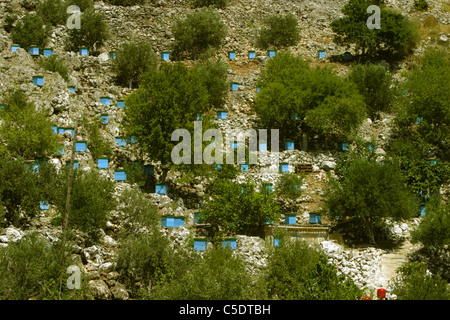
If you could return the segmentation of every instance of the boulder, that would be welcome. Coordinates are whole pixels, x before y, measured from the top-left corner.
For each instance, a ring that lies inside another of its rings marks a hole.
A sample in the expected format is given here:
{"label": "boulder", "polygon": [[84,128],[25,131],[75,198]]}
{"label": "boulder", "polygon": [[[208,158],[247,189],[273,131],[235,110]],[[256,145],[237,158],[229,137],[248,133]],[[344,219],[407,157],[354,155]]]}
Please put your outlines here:
{"label": "boulder", "polygon": [[91,280],[88,285],[91,291],[94,298],[94,299],[99,300],[106,300],[111,298],[111,293],[109,289],[107,284],[102,280]]}
{"label": "boulder", "polygon": [[117,282],[116,282],[115,286],[110,289],[113,299],[118,300],[128,300],[129,296],[128,292],[125,287],[125,286]]}

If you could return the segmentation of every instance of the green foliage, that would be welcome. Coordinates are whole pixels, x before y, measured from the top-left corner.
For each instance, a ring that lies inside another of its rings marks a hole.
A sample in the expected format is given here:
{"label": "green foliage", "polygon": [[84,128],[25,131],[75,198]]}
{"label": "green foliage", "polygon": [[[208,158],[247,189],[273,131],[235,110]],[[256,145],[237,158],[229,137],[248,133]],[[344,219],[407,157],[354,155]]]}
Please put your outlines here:
{"label": "green foliage", "polygon": [[58,72],[65,81],[68,81],[68,70],[64,63],[62,59],[55,55],[50,55],[52,56],[45,57],[41,57],[39,61],[39,65],[43,68],[48,71],[54,72]]}
{"label": "green foliage", "polygon": [[[405,137],[414,136],[418,136],[425,142],[433,145],[438,148],[443,158],[450,159],[449,149],[450,141],[450,106],[448,102],[450,99],[450,61],[449,56],[446,52],[432,51],[427,51],[423,59],[417,67],[408,73],[405,88],[407,91],[407,95],[403,97],[402,106],[398,111],[396,121],[399,128],[401,130],[400,135]],[[416,123],[419,117],[423,118],[422,122]]]}
{"label": "green foliage", "polygon": [[69,290],[66,285],[69,274],[65,273],[69,266],[75,263],[70,254],[71,250],[68,243],[56,242],[50,245],[47,240],[36,232],[34,232],[25,236],[19,241],[15,243],[9,243],[7,247],[0,249],[0,271],[2,275],[0,278],[0,299],[5,300],[23,300],[34,299],[38,300],[49,299],[53,300],[58,299],[81,299],[85,298],[86,282],[83,276],[81,278],[81,289]]}
{"label": "green foliage", "polygon": [[300,197],[302,193],[301,186],[303,183],[303,176],[298,176],[297,174],[289,173],[284,173],[280,175],[276,184],[276,190],[275,194],[279,197],[286,199],[296,199]]}
{"label": "green foliage", "polygon": [[40,157],[45,157],[51,154],[56,150],[59,139],[53,132],[51,121],[47,118],[45,110],[40,109],[36,109],[34,103],[28,102],[24,92],[19,89],[14,91],[10,91],[4,99],[5,108],[0,111],[0,118],[2,122],[0,126],[0,136],[6,147],[7,152],[16,157],[20,156],[28,159],[32,159]]}
{"label": "green foliage", "polygon": [[46,24],[49,24],[54,26],[59,25],[65,25],[66,21],[69,16],[66,12],[67,4],[60,0],[44,0],[37,5],[36,10],[37,15],[39,15]]}
{"label": "green foliage", "polygon": [[210,49],[218,49],[223,42],[227,34],[227,29],[225,25],[221,20],[220,14],[210,9],[202,9],[190,14],[184,19],[177,20],[172,26],[172,31],[175,41],[173,44],[173,54],[176,59],[181,59],[185,57],[189,57],[196,59],[202,54],[207,52]]}
{"label": "green foliage", "polygon": [[375,244],[373,229],[376,225],[382,225],[384,218],[390,217],[397,220],[400,219],[413,217],[417,212],[418,208],[415,202],[415,197],[405,183],[405,179],[397,166],[387,161],[384,165],[373,160],[356,158],[345,163],[345,175],[340,179],[331,179],[326,190],[325,201],[325,205],[329,212],[330,218],[337,219],[353,218],[354,221],[360,221],[366,229],[369,243]]}
{"label": "green foliage", "polygon": [[[82,231],[86,232],[91,236],[94,241],[98,239],[98,228],[105,228],[109,215],[110,211],[116,207],[116,203],[114,197],[114,183],[111,181],[100,176],[97,170],[92,169],[89,171],[74,170],[73,187],[71,197],[71,201],[69,213],[69,226],[75,227]],[[59,189],[59,196],[53,201],[60,210],[59,214],[55,219],[60,222],[65,212],[68,181],[68,177],[69,169],[61,172],[61,185]]]}
{"label": "green foliage", "polygon": [[229,4],[229,0],[191,0],[191,5],[193,8],[208,7],[212,7],[222,9],[226,8]]}
{"label": "green foliage", "polygon": [[409,263],[401,266],[397,271],[399,275],[395,281],[393,293],[396,295],[398,300],[450,300],[450,290],[446,281],[439,276],[440,275],[427,274],[425,266],[419,263]]}
{"label": "green foliage", "polygon": [[127,6],[140,5],[145,3],[145,0],[107,0],[110,4],[122,6]]}
{"label": "green foliage", "polygon": [[198,73],[199,77],[204,85],[208,92],[209,97],[208,98],[210,107],[214,108],[222,107],[225,103],[226,98],[229,91],[229,86],[227,81],[228,71],[228,64],[220,58],[218,60],[214,61],[210,59],[198,62],[194,65],[193,72]]}
{"label": "green foliage", "polygon": [[123,192],[119,200],[121,204],[120,209],[123,214],[123,222],[122,237],[138,233],[143,228],[150,231],[157,230],[160,225],[161,219],[157,209],[146,196],[145,194],[138,189],[128,189]]}
{"label": "green foliage", "polygon": [[279,210],[281,209],[276,205],[273,194],[262,190],[258,191],[255,190],[255,185],[251,183],[241,184],[228,180],[215,180],[206,199],[210,199],[205,203],[204,210],[203,221],[212,225],[208,230],[213,243],[219,243],[223,236],[233,234],[244,234],[250,236],[256,236],[260,234],[267,221],[276,221],[280,215]]}
{"label": "green foliage", "polygon": [[88,118],[87,116],[83,116],[81,126],[85,131],[88,137],[87,146],[93,159],[97,159],[100,157],[106,156],[107,157],[112,155],[112,148],[110,143],[103,135],[98,123],[92,119]]}
{"label": "green foliage", "polygon": [[426,214],[422,218],[419,225],[411,232],[412,242],[414,243],[421,242],[426,247],[442,248],[446,245],[450,244],[450,203],[442,204],[440,197],[435,196],[426,206]]}
{"label": "green foliage", "polygon": [[20,47],[27,49],[31,46],[34,45],[41,47],[46,46],[47,40],[51,33],[51,26],[45,25],[43,20],[39,15],[35,14],[26,13],[24,17],[20,20],[12,30],[10,35],[13,43],[20,45]]}
{"label": "green foliage", "polygon": [[349,46],[354,44],[357,51],[361,53],[363,59],[373,59],[379,57],[390,60],[403,58],[411,52],[417,44],[418,38],[418,34],[415,26],[406,16],[393,12],[382,6],[381,9],[381,29],[369,29],[367,26],[367,21],[370,15],[367,12],[367,8],[375,1],[365,0],[349,0],[342,10],[344,17],[337,19],[331,23],[332,30],[336,33],[334,40],[335,44]]}
{"label": "green foliage", "polygon": [[[301,132],[308,134],[314,133],[323,136],[329,136],[342,141],[349,139],[355,134],[358,127],[365,117],[363,98],[358,92],[356,86],[347,79],[343,79],[327,68],[321,68],[311,69],[300,57],[296,57],[289,53],[282,53],[271,59],[262,71],[257,85],[262,89],[256,97],[255,110],[265,128],[280,128],[280,140],[296,140]],[[293,118],[294,113],[298,115],[298,119]]]}
{"label": "green foliage", "polygon": [[149,43],[145,42],[128,42],[123,44],[117,53],[117,57],[113,62],[113,69],[116,74],[116,81],[119,85],[132,87],[136,87],[142,75],[147,72],[156,71],[157,57]]}
{"label": "green foliage", "polygon": [[266,49],[272,48],[277,49],[287,48],[288,47],[297,45],[300,39],[300,36],[298,24],[296,16],[292,14],[283,15],[279,14],[274,14],[264,19],[264,24],[266,26],[262,28],[257,35],[256,44],[259,48]]}
{"label": "green foliage", "polygon": [[162,283],[151,291],[151,297],[154,299],[185,300],[230,300],[253,299],[261,298],[262,291],[255,290],[255,286],[252,283],[252,279],[243,262],[238,256],[234,255],[231,249],[225,248],[214,248],[204,253],[201,258],[198,254],[191,256],[188,270],[183,270],[182,274],[175,274],[173,280],[166,283]]}
{"label": "green foliage", "polygon": [[72,29],[68,30],[68,37],[66,43],[66,49],[72,51],[78,51],[80,47],[87,47],[90,53],[97,53],[106,40],[107,40],[111,37],[108,23],[105,20],[104,14],[100,12],[95,12],[93,8],[88,8],[81,13],[80,29]]}
{"label": "green foliage", "polygon": [[136,288],[135,284],[138,280],[144,287],[144,292],[151,289],[160,282],[164,282],[174,275],[176,268],[183,268],[186,264],[181,257],[181,251],[178,256],[169,245],[169,239],[165,237],[159,232],[154,232],[149,235],[140,233],[133,234],[121,240],[121,244],[116,263],[116,269],[119,273],[121,282],[131,290],[132,295],[136,296],[140,294]]}
{"label": "green foliage", "polygon": [[353,300],[363,295],[363,292],[353,283],[351,279],[347,279],[342,275],[338,276],[335,267],[327,262],[327,258],[325,254],[317,249],[308,245],[306,241],[300,240],[293,241],[285,239],[287,241],[280,242],[280,246],[273,249],[269,255],[266,277],[268,294],[269,298],[295,300]]}
{"label": "green foliage", "polygon": [[355,65],[349,75],[349,79],[357,85],[359,93],[364,97],[368,116],[372,119],[379,119],[379,112],[389,112],[393,104],[395,96],[392,86],[392,77],[389,73],[383,66],[371,65]]}
{"label": "green foliage", "polygon": [[139,142],[139,147],[155,161],[160,161],[163,167],[167,168],[171,163],[171,153],[175,144],[171,140],[172,133],[177,129],[183,128],[192,133],[196,113],[205,113],[208,107],[209,95],[198,73],[191,72],[184,64],[180,63],[171,64],[163,62],[157,71],[146,73],[142,78],[140,88],[126,98],[126,109],[123,123],[124,129],[128,136],[134,136]]}
{"label": "green foliage", "polygon": [[17,15],[13,14],[6,14],[4,20],[4,28],[6,32],[10,33],[14,26],[13,26],[17,19]]}
{"label": "green foliage", "polygon": [[427,1],[425,0],[414,0],[413,7],[414,10],[417,11],[427,11],[429,9],[429,5]]}

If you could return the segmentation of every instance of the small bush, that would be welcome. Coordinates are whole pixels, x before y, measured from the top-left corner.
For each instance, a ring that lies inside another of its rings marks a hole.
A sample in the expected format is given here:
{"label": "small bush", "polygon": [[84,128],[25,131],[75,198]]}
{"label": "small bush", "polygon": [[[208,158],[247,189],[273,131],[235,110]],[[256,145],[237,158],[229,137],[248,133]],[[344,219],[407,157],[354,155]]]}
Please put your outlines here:
{"label": "small bush", "polygon": [[38,4],[36,8],[36,12],[43,20],[46,24],[50,24],[54,26],[57,25],[61,25],[65,24],[68,17],[66,11],[67,5],[61,0],[44,0]]}
{"label": "small bush", "polygon": [[145,0],[110,0],[106,1],[113,5],[123,6],[127,6],[140,5],[145,3]]}
{"label": "small bush", "polygon": [[36,45],[42,47],[46,45],[47,40],[50,35],[51,31],[51,26],[45,25],[43,19],[39,15],[26,13],[24,17],[18,22],[11,32],[11,38],[12,42],[19,45],[23,48],[28,48],[33,45]]}
{"label": "small bush", "polygon": [[111,145],[108,140],[106,140],[101,131],[97,122],[87,117],[83,117],[81,124],[81,126],[85,131],[88,137],[87,146],[91,154],[93,159],[96,159],[103,156],[109,156],[112,154],[112,150]]}
{"label": "small bush", "polygon": [[257,46],[263,49],[273,48],[278,49],[294,46],[299,42],[300,36],[297,19],[292,13],[287,15],[274,15],[270,16],[264,20],[265,27],[262,28],[257,36],[256,43]]}
{"label": "small bush", "polygon": [[14,26],[13,26],[17,19],[17,16],[14,14],[8,14],[5,16],[4,23],[4,28],[6,32],[10,33]]}
{"label": "small bush", "polygon": [[424,11],[428,10],[429,6],[428,2],[425,0],[414,0],[413,9],[416,11]]}
{"label": "small bush", "polygon": [[113,64],[113,69],[116,74],[116,81],[119,85],[132,87],[136,87],[141,76],[145,73],[151,70],[156,70],[157,58],[150,43],[144,42],[140,42],[136,43],[132,42],[127,42],[122,45],[118,52]]}
{"label": "small bush", "polygon": [[66,41],[66,49],[72,51],[78,51],[80,47],[87,47],[89,51],[95,54],[110,36],[110,32],[108,24],[105,20],[105,17],[103,13],[96,13],[93,8],[89,8],[81,13],[81,29],[70,29],[68,32],[68,37]]}
{"label": "small bush", "polygon": [[229,0],[191,0],[191,5],[193,8],[206,7],[213,7],[222,9],[228,6],[229,4]]}
{"label": "small bush", "polygon": [[60,242],[49,244],[47,240],[36,232],[27,235],[18,242],[14,243],[9,243],[7,247],[0,249],[0,272],[2,276],[0,278],[0,300],[27,300],[32,298],[37,300],[74,299],[83,299],[84,297],[86,283],[83,276],[81,279],[81,289],[69,290],[67,286],[67,280],[70,275],[66,273],[67,268],[75,263],[70,254],[71,251],[68,245]]}
{"label": "small bush", "polygon": [[276,195],[282,198],[287,199],[296,199],[300,196],[302,192],[300,187],[303,183],[303,177],[299,177],[299,176],[295,174],[283,173],[279,178],[277,182],[276,189]]}
{"label": "small bush", "polygon": [[81,12],[84,12],[85,10],[93,8],[94,6],[93,0],[66,0],[66,7],[70,6],[71,5],[77,5],[80,9]]}
{"label": "small bush", "polygon": [[180,59],[188,56],[196,59],[202,54],[206,52],[210,49],[218,49],[223,42],[227,34],[227,30],[225,24],[221,21],[221,17],[218,12],[208,9],[202,9],[189,15],[184,19],[177,20],[172,27],[172,32],[175,39],[173,49],[174,57]]}
{"label": "small bush", "polygon": [[62,59],[54,55],[47,57],[41,57],[39,61],[39,65],[43,68],[48,71],[55,72],[59,73],[64,80],[68,82],[68,70],[64,63]]}

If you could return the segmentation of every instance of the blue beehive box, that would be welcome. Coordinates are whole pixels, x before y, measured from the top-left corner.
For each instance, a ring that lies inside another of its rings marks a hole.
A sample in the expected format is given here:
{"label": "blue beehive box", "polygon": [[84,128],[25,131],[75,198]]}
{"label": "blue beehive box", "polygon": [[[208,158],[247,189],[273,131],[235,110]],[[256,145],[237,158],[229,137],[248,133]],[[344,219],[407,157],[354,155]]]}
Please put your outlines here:
{"label": "blue beehive box", "polygon": [[115,169],[115,181],[126,181],[126,174],[125,170],[121,169],[117,169],[116,171]]}
{"label": "blue beehive box", "polygon": [[126,145],[126,140],[122,138],[118,137],[116,137],[115,140],[118,145],[122,147],[125,147]]}
{"label": "blue beehive box", "polygon": [[161,54],[161,60],[164,61],[168,61],[169,59],[169,52],[164,52],[162,53]]}
{"label": "blue beehive box", "polygon": [[169,216],[163,216],[161,220],[161,226],[164,227],[174,227],[175,225],[175,217],[173,216]]}
{"label": "blue beehive box", "polygon": [[274,57],[276,53],[275,54],[275,50],[268,50],[267,53],[268,57]]}
{"label": "blue beehive box", "polygon": [[259,151],[267,151],[267,142],[259,142]]}
{"label": "blue beehive box", "polygon": [[0,109],[4,109],[4,105],[2,104],[0,104]]}
{"label": "blue beehive box", "polygon": [[44,48],[43,51],[43,56],[45,56],[45,57],[53,55],[53,49],[51,48]]}
{"label": "blue beehive box", "polygon": [[432,165],[436,165],[437,163],[437,159],[436,159],[430,158],[432,159],[428,159],[429,163]]}
{"label": "blue beehive box", "polygon": [[237,149],[238,147],[238,141],[233,141],[231,144],[231,148],[233,149]]}
{"label": "blue beehive box", "polygon": [[32,171],[32,173],[39,173],[39,165],[37,161],[33,160],[27,160],[26,163],[27,170],[28,169]]}
{"label": "blue beehive box", "polygon": [[20,46],[16,44],[13,44],[11,47],[11,52],[15,52],[16,50],[20,48]]}
{"label": "blue beehive box", "polygon": [[325,58],[325,50],[319,50],[319,53],[318,54],[319,58]]}
{"label": "blue beehive box", "polygon": [[421,216],[426,214],[426,207],[424,206],[420,206],[420,214]]}
{"label": "blue beehive box", "polygon": [[184,228],[185,224],[185,217],[175,217],[175,222],[174,220],[175,224],[174,227],[176,228],[180,226],[183,226]]}
{"label": "blue beehive box", "polygon": [[87,56],[88,54],[88,49],[87,47],[83,47],[79,49],[79,55],[83,56]]}
{"label": "blue beehive box", "polygon": [[43,76],[33,76],[32,80],[33,84],[37,85],[38,86],[43,86],[44,82],[44,80]]}
{"label": "blue beehive box", "polygon": [[309,222],[311,224],[321,224],[321,216],[317,214],[313,213],[310,213]]}
{"label": "blue beehive box", "polygon": [[347,142],[343,142],[345,143],[341,143],[340,146],[340,151],[349,151],[348,144]]}
{"label": "blue beehive box", "polygon": [[100,103],[105,104],[105,105],[110,106],[111,99],[108,97],[100,97]]}
{"label": "blue beehive box", "polygon": [[374,151],[374,145],[373,144],[369,144],[367,148],[368,148],[368,151],[372,151],[370,152]]}
{"label": "blue beehive box", "polygon": [[422,122],[423,121],[423,117],[417,117],[416,120],[417,125],[418,124]]}
{"label": "blue beehive box", "polygon": [[236,250],[236,238],[227,238],[222,242],[222,246],[224,247],[228,247],[232,249],[232,250]]}
{"label": "blue beehive box", "polygon": [[60,132],[60,133],[69,132],[70,132],[72,137],[74,136],[74,128],[68,127],[62,127],[64,128],[59,128]]}
{"label": "blue beehive box", "polygon": [[154,166],[152,165],[144,165],[144,174],[147,175],[154,175]]}
{"label": "blue beehive box", "polygon": [[76,144],[75,151],[78,152],[86,152],[87,150],[87,142],[85,141],[77,141]]}
{"label": "blue beehive box", "polygon": [[200,121],[203,120],[203,114],[201,113],[197,113],[196,116],[196,121]]}
{"label": "blue beehive box", "polygon": [[58,134],[58,127],[56,126],[52,126],[52,129],[55,134]]}
{"label": "blue beehive box", "polygon": [[74,86],[69,86],[68,88],[71,92],[75,93],[75,91],[76,91]]}
{"label": "blue beehive box", "polygon": [[240,167],[240,171],[243,172],[248,172],[248,164],[241,164]]}
{"label": "blue beehive box", "polygon": [[108,114],[102,114],[100,117],[102,125],[103,124],[108,124],[109,121]]}
{"label": "blue beehive box", "polygon": [[35,56],[39,55],[39,47],[37,46],[30,46],[29,50],[29,54],[33,56]]}
{"label": "blue beehive box", "polygon": [[252,50],[248,52],[248,58],[250,59],[254,59],[256,57],[255,53],[256,52]]}
{"label": "blue beehive box", "polygon": [[234,91],[238,91],[238,83],[232,83],[231,86],[231,90]]}
{"label": "blue beehive box", "polygon": [[124,100],[117,100],[117,107],[119,108],[123,108],[121,109],[125,108],[125,105]]}
{"label": "blue beehive box", "polygon": [[207,239],[203,238],[194,238],[194,250],[199,251],[206,251],[207,247],[208,244]]}
{"label": "blue beehive box", "polygon": [[288,141],[286,142],[285,143],[285,149],[288,150],[293,150],[294,148],[294,141]]}
{"label": "blue beehive box", "polygon": [[217,119],[220,120],[226,120],[227,118],[227,112],[225,111],[221,111],[217,112]]}
{"label": "blue beehive box", "polygon": [[[199,224],[201,220],[201,216],[203,216],[203,212],[196,212],[198,213],[194,213],[194,222],[195,224]],[[203,221],[202,222],[203,224]]]}
{"label": "blue beehive box", "polygon": [[256,92],[259,93],[260,91],[260,87],[256,87]]}
{"label": "blue beehive box", "polygon": [[113,51],[109,52],[109,58],[112,59],[116,59],[117,55],[117,52],[116,51]]}
{"label": "blue beehive box", "polygon": [[275,247],[279,247],[280,246],[279,243],[279,239],[276,237],[274,237],[273,241],[274,239],[274,245]]}
{"label": "blue beehive box", "polygon": [[[78,160],[74,160],[74,169],[78,169],[79,165],[79,161]],[[71,161],[66,161],[66,167],[69,168],[70,166]]]}
{"label": "blue beehive box", "polygon": [[166,184],[156,184],[155,187],[155,193],[157,194],[166,195],[168,191],[168,188]]}
{"label": "blue beehive box", "polygon": [[230,60],[234,60],[236,57],[235,51],[229,51],[228,53],[228,57]]}
{"label": "blue beehive box", "polygon": [[299,113],[291,113],[291,119],[294,120],[300,120],[300,118],[298,114]]}
{"label": "blue beehive box", "polygon": [[221,168],[223,167],[219,164],[215,166],[215,170],[223,169]]}
{"label": "blue beehive box", "polygon": [[101,169],[108,169],[109,159],[107,158],[98,158],[98,168]]}
{"label": "blue beehive box", "polygon": [[264,192],[268,193],[272,193],[273,191],[273,184],[269,183],[267,183],[263,185],[263,188]]}
{"label": "blue beehive box", "polygon": [[285,214],[285,224],[292,225],[296,224],[296,214]]}
{"label": "blue beehive box", "polygon": [[49,208],[49,201],[40,201],[40,209],[43,210],[48,210]]}
{"label": "blue beehive box", "polygon": [[285,173],[289,172],[289,167],[288,163],[284,163],[280,164],[280,171],[281,173]]}

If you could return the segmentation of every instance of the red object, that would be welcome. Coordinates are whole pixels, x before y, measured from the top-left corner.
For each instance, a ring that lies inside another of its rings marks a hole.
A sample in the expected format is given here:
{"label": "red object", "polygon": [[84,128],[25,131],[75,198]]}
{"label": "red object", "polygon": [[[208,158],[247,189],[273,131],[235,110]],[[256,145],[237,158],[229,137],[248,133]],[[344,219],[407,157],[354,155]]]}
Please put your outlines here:
{"label": "red object", "polygon": [[360,299],[363,300],[370,300],[370,297],[368,296],[364,296]]}
{"label": "red object", "polygon": [[377,297],[380,298],[384,299],[386,295],[386,290],[382,288],[381,288],[377,290]]}

